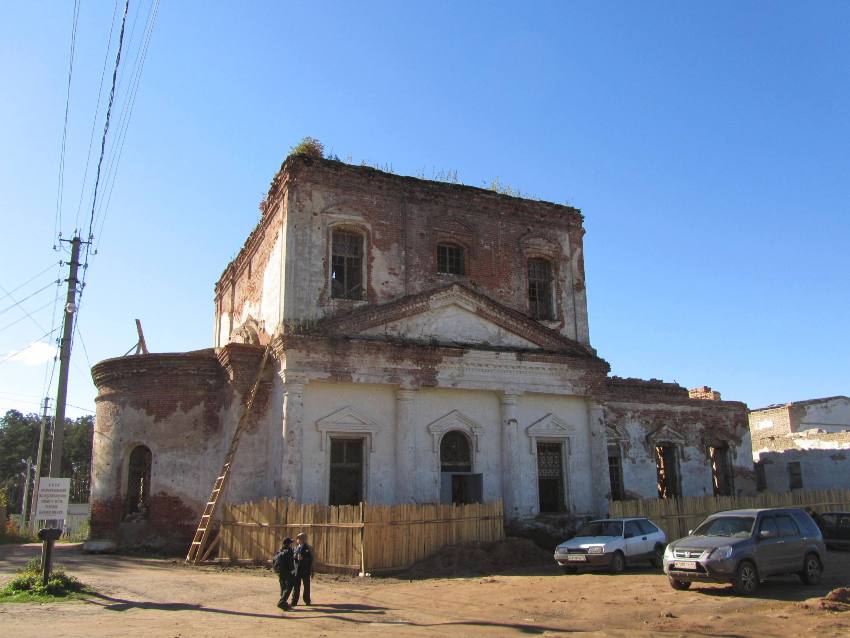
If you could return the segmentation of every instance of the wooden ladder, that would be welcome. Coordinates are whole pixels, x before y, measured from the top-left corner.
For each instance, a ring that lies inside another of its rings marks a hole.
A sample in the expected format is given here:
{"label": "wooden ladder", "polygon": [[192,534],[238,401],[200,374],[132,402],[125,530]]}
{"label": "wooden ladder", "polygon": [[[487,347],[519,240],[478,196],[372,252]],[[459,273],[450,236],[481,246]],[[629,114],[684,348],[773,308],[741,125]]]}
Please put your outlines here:
{"label": "wooden ladder", "polygon": [[251,413],[262,378],[263,373],[270,353],[272,340],[270,340],[263,353],[256,379],[250,391],[246,407],[238,422],[230,443],[220,474],[216,479],[205,507],[186,558],[186,563],[197,564],[207,559],[219,542],[220,536],[207,548],[207,544],[212,527],[219,500],[225,489],[231,472],[232,464],[237,451],[240,437]]}

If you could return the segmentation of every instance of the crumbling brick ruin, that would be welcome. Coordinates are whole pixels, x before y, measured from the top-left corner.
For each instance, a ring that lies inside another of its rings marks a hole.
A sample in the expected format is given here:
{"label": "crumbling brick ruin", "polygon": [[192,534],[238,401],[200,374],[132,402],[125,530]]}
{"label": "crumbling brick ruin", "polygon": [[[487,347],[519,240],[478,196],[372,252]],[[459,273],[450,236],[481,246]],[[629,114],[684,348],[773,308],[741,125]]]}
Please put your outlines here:
{"label": "crumbling brick ruin", "polygon": [[248,434],[242,439],[227,497],[230,502],[285,495],[303,502],[342,504],[364,500],[376,503],[462,502],[503,499],[508,519],[523,520],[550,512],[579,516],[605,513],[609,498],[654,498],[659,496],[749,493],[754,489],[746,407],[737,402],[693,400],[678,384],[608,377],[610,367],[590,345],[583,252],[583,216],[576,208],[503,195],[484,189],[399,176],[328,160],[291,155],[272,184],[260,222],[215,285],[215,347],[192,353],[139,355],[101,361],[92,370],[98,393],[94,450],[92,539],[112,544],[184,548],[222,460],[264,346],[271,343],[274,363]]}

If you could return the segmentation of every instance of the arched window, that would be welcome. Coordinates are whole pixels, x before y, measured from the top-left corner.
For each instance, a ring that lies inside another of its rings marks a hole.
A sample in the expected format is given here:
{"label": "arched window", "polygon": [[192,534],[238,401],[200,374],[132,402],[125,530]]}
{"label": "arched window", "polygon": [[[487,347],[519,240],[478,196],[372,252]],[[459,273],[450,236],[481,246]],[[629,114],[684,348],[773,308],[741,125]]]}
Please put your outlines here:
{"label": "arched window", "polygon": [[446,473],[472,472],[471,452],[469,439],[461,432],[454,430],[446,433],[443,437],[440,446],[440,454],[441,472]]}
{"label": "arched window", "polygon": [[465,274],[465,259],[464,248],[460,245],[449,243],[439,243],[437,246],[437,273],[442,274],[462,275]]}
{"label": "arched window", "polygon": [[143,445],[139,445],[132,450],[129,460],[126,511],[126,515],[146,515],[149,509],[152,454],[150,449]]}
{"label": "arched window", "polygon": [[333,230],[331,240],[331,294],[332,298],[359,300],[363,298],[363,271],[364,237],[359,233],[348,230]]}
{"label": "arched window", "polygon": [[529,258],[528,263],[528,291],[529,311],[532,318],[540,320],[549,320],[554,319],[553,307],[552,264],[547,258]]}

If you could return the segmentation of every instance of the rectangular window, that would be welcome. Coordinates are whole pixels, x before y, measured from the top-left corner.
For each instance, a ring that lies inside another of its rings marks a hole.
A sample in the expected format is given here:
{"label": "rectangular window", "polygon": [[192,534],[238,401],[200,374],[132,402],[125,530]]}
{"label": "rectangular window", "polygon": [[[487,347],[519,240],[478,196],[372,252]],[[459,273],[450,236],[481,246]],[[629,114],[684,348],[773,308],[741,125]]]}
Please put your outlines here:
{"label": "rectangular window", "polygon": [[663,444],[655,447],[657,471],[657,480],[658,496],[663,499],[681,497],[681,489],[678,472],[675,446],[667,444]]}
{"label": "rectangular window", "polygon": [[539,502],[539,512],[560,512],[565,510],[564,485],[562,443],[546,443],[538,442],[537,447],[537,455]]}
{"label": "rectangular window", "polygon": [[733,496],[732,476],[730,456],[730,451],[727,445],[709,446],[709,457],[711,465],[712,479],[714,496]]}
{"label": "rectangular window", "polygon": [[763,461],[758,461],[760,462],[755,463],[756,483],[757,491],[762,492],[767,489],[767,484],[765,466]]}
{"label": "rectangular window", "polygon": [[789,462],[787,468],[788,468],[789,486],[789,490],[802,489],[803,487],[803,483],[801,466],[800,462]]}
{"label": "rectangular window", "polygon": [[437,272],[441,274],[446,274],[461,275],[465,274],[464,253],[464,249],[460,246],[452,244],[437,244]]}
{"label": "rectangular window", "polygon": [[333,298],[352,299],[363,299],[363,278],[362,274],[363,258],[363,236],[357,233],[344,231],[333,231],[332,236],[331,278]]}
{"label": "rectangular window", "polygon": [[608,445],[608,463],[611,492],[611,500],[623,500],[625,495],[624,491],[622,461],[620,447],[617,445]]}
{"label": "rectangular window", "polygon": [[540,320],[549,320],[554,318],[552,294],[552,268],[550,260],[539,258],[528,259],[528,288],[529,310],[532,318]]}
{"label": "rectangular window", "polygon": [[329,505],[357,505],[363,500],[363,458],[364,450],[363,439],[331,438]]}

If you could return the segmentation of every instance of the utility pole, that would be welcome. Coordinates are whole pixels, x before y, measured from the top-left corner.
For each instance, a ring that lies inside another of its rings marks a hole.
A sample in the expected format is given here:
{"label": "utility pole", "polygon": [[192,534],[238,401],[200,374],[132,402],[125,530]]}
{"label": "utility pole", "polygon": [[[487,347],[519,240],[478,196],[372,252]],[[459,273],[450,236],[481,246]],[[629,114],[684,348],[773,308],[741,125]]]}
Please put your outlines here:
{"label": "utility pole", "polygon": [[32,497],[32,502],[30,512],[31,517],[29,527],[31,533],[35,532],[35,517],[37,509],[39,487],[43,468],[44,447],[45,443],[47,429],[48,417],[49,397],[44,397],[43,413],[41,422],[37,457],[35,467],[35,480]]}
{"label": "utility pole", "polygon": [[53,437],[49,473],[50,478],[61,478],[61,463],[63,446],[66,399],[74,322],[76,311],[76,300],[78,280],[79,256],[82,242],[79,236],[75,236],[71,241],[72,248],[64,317],[63,334],[60,346],[60,368],[55,412],[53,422]]}
{"label": "utility pole", "polygon": [[30,479],[32,467],[32,459],[30,458],[21,461],[26,464],[24,491],[21,506],[22,515],[20,529],[24,529],[27,524],[27,516],[28,512],[27,510],[29,503],[29,497]]}

